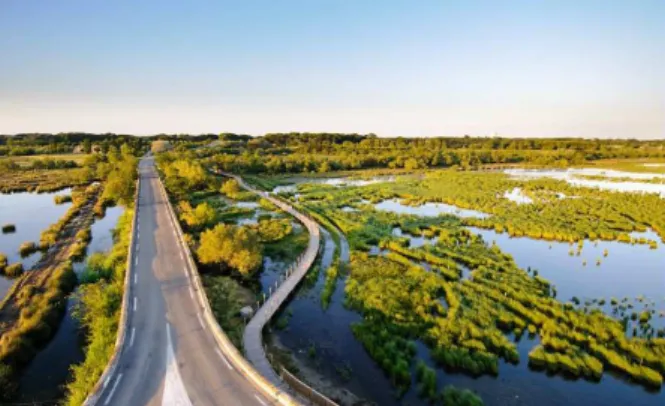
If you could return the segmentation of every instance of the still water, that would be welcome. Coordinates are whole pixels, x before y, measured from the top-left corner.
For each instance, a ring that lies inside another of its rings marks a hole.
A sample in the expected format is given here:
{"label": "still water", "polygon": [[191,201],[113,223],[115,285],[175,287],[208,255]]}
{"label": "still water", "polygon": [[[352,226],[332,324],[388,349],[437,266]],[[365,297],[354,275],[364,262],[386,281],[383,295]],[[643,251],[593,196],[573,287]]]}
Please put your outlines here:
{"label": "still water", "polygon": [[[489,245],[495,241],[503,251],[511,254],[520,267],[537,269],[540,275],[554,284],[558,292],[557,299],[567,301],[576,296],[583,301],[604,298],[608,304],[600,308],[611,316],[610,298],[627,298],[637,312],[647,304],[659,311],[665,311],[665,250],[662,246],[652,251],[647,245],[633,245],[616,242],[586,241],[580,255],[569,256],[570,244],[544,241],[527,238],[514,238],[488,230],[470,228],[474,232],[481,235]],[[329,382],[349,390],[359,397],[383,405],[425,405],[429,403],[418,398],[415,380],[410,391],[401,399],[394,398],[392,385],[351,332],[350,325],[362,319],[360,315],[344,307],[344,278],[340,278],[329,308],[325,310],[319,305],[325,272],[321,272],[317,281],[309,294],[296,296],[289,305],[292,317],[286,330],[274,332],[300,362],[318,371]],[[606,371],[600,382],[575,381],[530,370],[528,366],[528,352],[538,344],[538,337],[530,338],[525,334],[517,344],[521,361],[517,366],[501,362],[499,377],[471,378],[462,374],[446,372],[436,368],[439,389],[448,384],[474,390],[481,395],[486,405],[529,405],[538,404],[543,406],[566,405],[665,405],[665,391],[650,392]],[[442,206],[414,207],[402,205],[397,201],[379,203],[375,207],[403,213],[433,216],[444,213],[476,216],[483,213]],[[410,238],[413,247],[436,243],[436,239],[411,236],[395,228],[392,235]],[[418,357],[435,367],[426,346],[418,341]],[[651,324],[657,328],[664,326],[665,319],[657,312]],[[634,236],[659,240],[653,231]],[[351,380],[346,380],[340,372],[341,367],[351,371]],[[308,349],[312,347],[316,349],[314,357]],[[643,301],[636,300],[641,296],[645,297]]]}
{"label": "still water", "polygon": [[[79,324],[72,312],[76,303],[75,293],[68,299],[66,313],[55,335],[46,347],[42,349],[29,365],[25,368],[21,377],[17,402],[55,404],[63,395],[63,388],[70,376],[70,367],[84,360],[83,345],[83,338],[80,334]],[[124,209],[120,207],[111,207],[106,210],[105,218],[95,220],[91,228],[92,239],[88,247],[87,254],[88,256],[96,252],[104,252],[109,250],[113,244],[112,231]],[[75,271],[79,273],[84,270],[84,262],[74,264]]]}
{"label": "still water", "polygon": [[[54,196],[59,195],[70,194],[72,189],[65,189],[56,193],[31,193],[27,192],[7,194],[0,194],[0,225],[13,224],[17,227],[14,233],[0,233],[0,252],[6,255],[9,264],[21,261],[26,270],[33,266],[41,257],[41,253],[37,252],[25,258],[20,257],[19,248],[22,243],[31,241],[38,244],[41,232],[50,225],[57,222],[62,215],[67,211],[71,203],[59,205],[54,204]],[[0,276],[0,298],[3,298],[13,281]]]}

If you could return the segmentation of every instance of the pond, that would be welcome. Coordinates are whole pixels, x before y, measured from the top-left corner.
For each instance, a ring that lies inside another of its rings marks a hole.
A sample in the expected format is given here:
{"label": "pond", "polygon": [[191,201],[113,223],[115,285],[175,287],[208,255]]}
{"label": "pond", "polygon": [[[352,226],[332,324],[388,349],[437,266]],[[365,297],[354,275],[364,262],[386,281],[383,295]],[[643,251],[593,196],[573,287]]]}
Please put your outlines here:
{"label": "pond", "polygon": [[[593,169],[587,168],[583,169],[549,170],[511,169],[504,172],[516,178],[525,179],[531,179],[543,177],[547,177],[565,181],[574,186],[588,187],[621,192],[656,193],[665,199],[665,184],[639,182],[639,180],[645,180],[657,178],[665,178],[665,174],[649,173],[638,173]],[[609,180],[585,179],[584,176],[603,176]],[[627,178],[634,179],[637,181],[612,181],[611,178]]]}
{"label": "pond", "polygon": [[321,184],[339,187],[354,186],[364,186],[376,183],[387,182],[391,182],[395,180],[395,176],[377,176],[367,179],[357,179],[340,177],[332,178],[295,178],[289,179],[293,182],[292,184],[276,186],[271,192],[275,194],[284,193],[295,193],[299,184]]}
{"label": "pond", "polygon": [[[531,239],[526,237],[512,238],[507,234],[500,234],[492,230],[470,228],[473,232],[481,235],[486,242],[490,244],[494,241],[503,251],[512,255],[517,265],[524,269],[530,267],[538,270],[538,274],[553,283],[556,287],[558,300],[566,302],[577,296],[582,302],[593,299],[604,299],[607,303],[603,306],[595,306],[612,316],[611,297],[621,301],[626,296],[634,307],[632,311],[641,312],[647,305],[656,312],[651,324],[659,328],[665,327],[665,318],[658,315],[665,310],[665,248],[661,242],[657,249],[650,249],[648,245],[634,245],[612,241],[585,241],[579,256],[577,254],[577,244],[571,245],[565,243]],[[660,238],[653,230],[643,233],[633,233],[631,237],[643,237],[660,242]],[[571,248],[575,252],[570,255]]]}
{"label": "pond", "polygon": [[[658,309],[665,310],[665,275],[662,268],[665,263],[665,250],[662,246],[652,251],[647,245],[633,245],[614,242],[597,242],[585,241],[580,256],[569,256],[569,244],[521,238],[514,238],[488,230],[469,228],[482,236],[489,245],[495,240],[503,251],[511,254],[520,267],[537,269],[540,275],[556,285],[559,300],[566,301],[577,295],[580,299],[605,298],[608,305],[600,308],[611,315],[610,298],[629,297],[638,312],[643,304],[635,298],[645,296],[644,304],[653,300]],[[320,295],[324,284],[325,272],[320,272],[316,284],[304,294],[297,295],[287,306],[292,316],[286,329],[281,331],[272,330],[280,343],[291,351],[298,363],[307,366],[306,376],[316,369],[318,376],[312,380],[347,389],[360,398],[382,405],[428,405],[418,395],[415,381],[402,399],[395,399],[393,386],[383,372],[354,337],[349,325],[362,319],[359,314],[343,306],[345,277],[340,278],[329,308],[323,309],[320,302]],[[516,343],[521,361],[517,366],[501,361],[498,377],[471,378],[463,374],[447,373],[442,368],[436,368],[424,343],[417,342],[418,357],[436,370],[439,389],[449,384],[474,390],[481,395],[486,405],[527,405],[540,404],[544,406],[565,405],[614,404],[665,405],[665,391],[649,392],[641,386],[631,384],[606,371],[600,382],[576,381],[531,370],[528,365],[528,354],[539,342],[538,336],[530,338],[526,334]],[[436,239],[410,235],[395,227],[392,235],[409,238],[411,248],[436,243]],[[656,235],[652,231],[633,236],[655,239]],[[663,318],[652,319],[652,325],[663,327]],[[350,379],[339,371],[344,369],[350,372]],[[601,266],[596,266],[597,257],[601,258]],[[377,248],[372,252],[379,255],[382,251]],[[468,278],[469,270],[465,268],[463,274]],[[581,265],[586,258],[587,266]],[[412,372],[415,377],[415,363]]]}
{"label": "pond", "polygon": [[416,206],[405,205],[397,199],[388,199],[374,205],[374,208],[378,210],[388,211],[399,214],[417,215],[418,216],[433,217],[445,214],[451,214],[460,217],[466,217],[485,218],[489,217],[489,214],[475,210],[459,208],[459,207],[442,203],[433,203],[429,202]]}
{"label": "pond", "polygon": [[[79,327],[79,323],[72,313],[76,303],[75,293],[68,299],[66,313],[55,335],[49,343],[44,347],[24,370],[21,376],[19,392],[16,401],[28,404],[39,403],[55,404],[62,399],[64,387],[70,377],[70,367],[84,360],[83,346],[84,342]],[[91,228],[92,239],[87,250],[88,256],[96,252],[103,252],[109,250],[113,244],[112,231],[124,209],[120,207],[111,207],[106,210],[105,218],[96,219]],[[85,260],[84,262],[74,263],[74,268],[77,273],[83,272]]]}
{"label": "pond", "polygon": [[[0,253],[7,255],[8,263],[22,262],[25,270],[33,266],[41,257],[41,253],[37,252],[25,258],[20,257],[19,248],[22,243],[30,241],[39,243],[41,232],[54,223],[67,211],[71,203],[56,205],[54,201],[54,196],[59,195],[70,194],[72,189],[65,189],[56,193],[31,193],[27,192],[7,194],[0,194],[0,225],[9,224],[15,224],[16,230],[12,233],[0,233]],[[13,281],[0,276],[0,298],[3,298]]]}
{"label": "pond", "polygon": [[521,188],[514,188],[510,191],[506,191],[503,196],[505,198],[514,202],[518,204],[529,204],[533,203],[533,199],[525,194]]}

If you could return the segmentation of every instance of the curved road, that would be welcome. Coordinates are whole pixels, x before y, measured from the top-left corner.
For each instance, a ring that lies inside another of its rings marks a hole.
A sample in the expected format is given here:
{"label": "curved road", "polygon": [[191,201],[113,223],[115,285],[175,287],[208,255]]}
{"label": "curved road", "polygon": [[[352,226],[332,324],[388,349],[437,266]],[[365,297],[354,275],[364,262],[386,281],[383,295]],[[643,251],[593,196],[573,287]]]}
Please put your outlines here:
{"label": "curved road", "polygon": [[220,351],[218,345],[203,318],[202,305],[198,302],[191,274],[197,270],[190,269],[163,196],[153,158],[149,157],[141,160],[139,167],[140,185],[133,250],[134,262],[130,267],[130,307],[127,316],[127,337],[116,369],[101,391],[96,405],[138,406],[143,405],[246,405],[265,406],[272,404],[236,371]]}

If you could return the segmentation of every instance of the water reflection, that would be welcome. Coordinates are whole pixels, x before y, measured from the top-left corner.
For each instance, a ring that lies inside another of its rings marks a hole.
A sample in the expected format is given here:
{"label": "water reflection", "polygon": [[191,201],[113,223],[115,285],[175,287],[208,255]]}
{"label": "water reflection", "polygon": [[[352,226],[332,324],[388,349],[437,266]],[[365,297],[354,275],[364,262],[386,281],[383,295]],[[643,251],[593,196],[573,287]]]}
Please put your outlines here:
{"label": "water reflection", "polygon": [[465,209],[443,203],[433,203],[429,202],[416,206],[411,206],[403,204],[397,199],[388,199],[374,205],[374,207],[378,210],[390,211],[398,214],[405,214],[429,217],[433,217],[445,214],[451,214],[460,217],[465,217],[486,218],[490,215],[476,210]]}
{"label": "water reflection", "polygon": [[294,184],[276,186],[271,192],[277,194],[282,193],[293,193],[297,191],[297,186],[300,184],[321,184],[339,187],[352,186],[364,186],[376,183],[387,182],[391,182],[395,180],[395,176],[378,176],[368,179],[352,179],[340,177],[334,178],[293,178]]}
{"label": "water reflection", "polygon": [[[7,255],[8,263],[22,262],[25,270],[32,267],[41,257],[41,253],[37,252],[25,258],[20,257],[19,248],[22,243],[30,241],[39,243],[41,232],[50,225],[57,222],[68,209],[72,203],[58,205],[54,204],[54,195],[70,194],[72,189],[65,189],[58,192],[48,193],[31,193],[27,192],[7,194],[0,194],[0,225],[9,224],[14,224],[16,228],[15,232],[6,234],[0,233],[0,253]],[[4,297],[13,281],[0,276],[0,298]]]}
{"label": "water reflection", "polygon": [[[17,401],[30,403],[53,402],[54,405],[63,395],[64,385],[70,377],[70,366],[83,361],[84,357],[83,346],[83,339],[80,335],[79,324],[72,312],[76,304],[75,292],[67,301],[66,313],[55,335],[45,348],[44,347],[24,370],[21,376],[19,392]],[[112,230],[116,225],[124,210],[122,207],[111,207],[106,210],[106,216],[95,221],[91,227],[92,238],[87,250],[87,257],[96,252],[104,252],[109,250],[113,244]],[[83,270],[85,261],[73,264],[75,270],[78,274]]]}
{"label": "water reflection", "polygon": [[[587,168],[585,169],[549,170],[513,169],[506,170],[505,173],[517,178],[526,179],[532,179],[546,177],[565,181],[574,186],[588,187],[614,191],[626,192],[656,193],[665,199],[665,184],[658,184],[635,181],[636,182],[611,181],[610,178],[628,178],[638,180],[642,180],[658,178],[665,178],[665,174],[621,172],[620,171],[591,169]],[[583,176],[602,176],[608,178],[607,180],[584,179]]]}

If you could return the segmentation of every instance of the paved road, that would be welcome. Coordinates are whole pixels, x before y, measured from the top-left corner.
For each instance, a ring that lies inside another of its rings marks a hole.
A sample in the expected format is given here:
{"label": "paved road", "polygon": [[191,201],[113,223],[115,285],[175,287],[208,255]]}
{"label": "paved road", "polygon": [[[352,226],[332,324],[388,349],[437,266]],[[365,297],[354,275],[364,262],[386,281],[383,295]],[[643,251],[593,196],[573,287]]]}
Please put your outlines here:
{"label": "paved road", "polygon": [[161,192],[153,158],[142,158],[139,169],[141,179],[134,250],[134,262],[130,267],[130,310],[128,315],[127,336],[117,369],[104,388],[97,404],[129,406],[140,405],[245,405],[266,406],[271,403],[260,395],[231,365],[218,349],[218,345],[204,321],[202,309],[196,298],[185,255],[176,236],[175,227],[169,215],[168,207]]}

